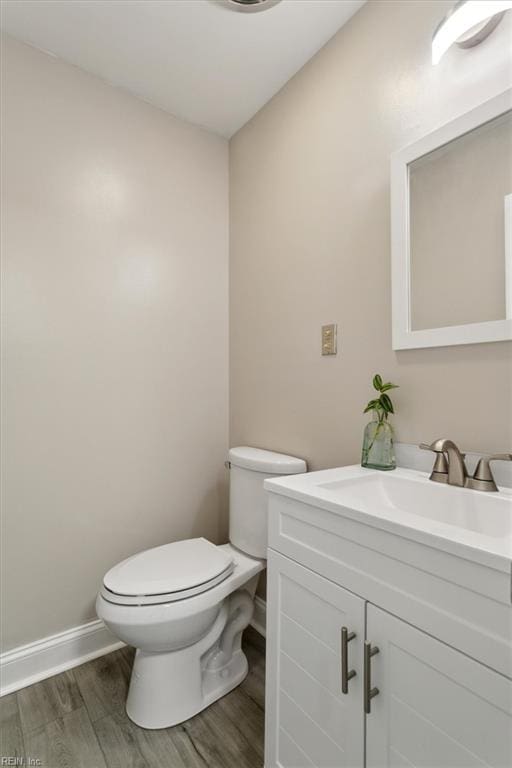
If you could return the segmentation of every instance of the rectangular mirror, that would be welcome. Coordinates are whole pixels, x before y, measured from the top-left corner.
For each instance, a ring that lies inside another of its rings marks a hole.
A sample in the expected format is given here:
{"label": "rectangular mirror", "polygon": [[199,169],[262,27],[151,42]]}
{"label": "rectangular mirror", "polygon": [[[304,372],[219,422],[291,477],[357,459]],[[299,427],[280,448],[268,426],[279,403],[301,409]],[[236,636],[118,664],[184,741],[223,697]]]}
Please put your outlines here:
{"label": "rectangular mirror", "polygon": [[512,338],[512,90],[509,90],[394,155],[391,168],[392,204],[393,349],[400,349],[506,340]]}

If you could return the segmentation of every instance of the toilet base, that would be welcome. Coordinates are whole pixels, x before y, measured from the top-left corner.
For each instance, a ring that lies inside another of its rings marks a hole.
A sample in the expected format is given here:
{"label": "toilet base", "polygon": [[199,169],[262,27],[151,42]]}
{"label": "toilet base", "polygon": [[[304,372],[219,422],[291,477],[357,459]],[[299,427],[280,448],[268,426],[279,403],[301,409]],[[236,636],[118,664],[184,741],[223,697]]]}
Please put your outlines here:
{"label": "toilet base", "polygon": [[127,715],[135,724],[147,729],[157,729],[170,727],[186,721],[229,692],[242,682],[248,672],[248,662],[241,648],[241,636],[252,615],[252,598],[245,590],[239,590],[224,603],[212,628],[201,641],[178,651],[164,652],[149,652],[137,650],[134,662],[126,706]]}
{"label": "toilet base", "polygon": [[242,649],[238,649],[233,655],[230,661],[223,669],[206,673],[204,685],[205,690],[204,705],[201,709],[211,704],[228,693],[240,684],[244,680],[248,673],[248,661]]}
{"label": "toilet base", "polygon": [[132,692],[132,684],[130,684],[130,693],[126,706],[127,716],[137,725],[146,729],[159,729],[175,726],[187,720],[230,692],[244,680],[248,673],[248,663],[244,653],[241,649],[234,654],[227,667],[209,674],[205,683],[205,693],[193,701],[174,701],[168,709],[163,712],[161,703],[157,703],[159,698],[153,687],[153,696],[148,699],[143,690],[144,686],[139,683]]}

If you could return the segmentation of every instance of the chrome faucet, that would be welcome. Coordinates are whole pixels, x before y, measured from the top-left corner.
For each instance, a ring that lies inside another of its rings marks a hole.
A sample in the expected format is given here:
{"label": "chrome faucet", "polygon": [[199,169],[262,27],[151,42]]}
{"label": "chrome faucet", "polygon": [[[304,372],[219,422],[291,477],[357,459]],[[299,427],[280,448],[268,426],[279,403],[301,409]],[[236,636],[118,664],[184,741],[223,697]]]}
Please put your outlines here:
{"label": "chrome faucet", "polygon": [[468,476],[465,460],[465,454],[461,452],[455,443],[448,439],[438,439],[430,445],[422,443],[419,447],[423,449],[433,451],[436,455],[434,466],[430,476],[430,480],[475,490],[497,492],[498,488],[495,482],[489,463],[496,460],[512,461],[512,454],[498,454],[479,460],[474,473],[472,477]]}
{"label": "chrome faucet", "polygon": [[462,454],[455,443],[448,439],[438,439],[430,445],[424,444],[420,444],[420,448],[432,451],[437,454],[434,468],[431,474],[430,479],[436,482],[441,482],[462,487],[464,487],[467,476],[467,470],[465,464],[465,454]]}

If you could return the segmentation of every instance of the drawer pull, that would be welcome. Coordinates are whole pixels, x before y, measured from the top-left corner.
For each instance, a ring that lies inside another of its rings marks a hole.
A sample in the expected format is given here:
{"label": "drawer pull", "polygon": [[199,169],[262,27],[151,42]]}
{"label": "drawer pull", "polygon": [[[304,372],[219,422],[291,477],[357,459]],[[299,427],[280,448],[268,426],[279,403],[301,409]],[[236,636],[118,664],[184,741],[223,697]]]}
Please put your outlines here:
{"label": "drawer pull", "polygon": [[343,694],[348,694],[348,681],[356,676],[356,670],[348,670],[348,643],[356,637],[356,633],[352,632],[349,633],[347,627],[342,627],[341,632],[341,689]]}
{"label": "drawer pull", "polygon": [[372,688],[371,677],[371,657],[379,653],[379,648],[376,646],[372,647],[371,642],[364,642],[364,711],[367,715],[371,713],[371,699],[379,694],[379,690],[376,686]]}

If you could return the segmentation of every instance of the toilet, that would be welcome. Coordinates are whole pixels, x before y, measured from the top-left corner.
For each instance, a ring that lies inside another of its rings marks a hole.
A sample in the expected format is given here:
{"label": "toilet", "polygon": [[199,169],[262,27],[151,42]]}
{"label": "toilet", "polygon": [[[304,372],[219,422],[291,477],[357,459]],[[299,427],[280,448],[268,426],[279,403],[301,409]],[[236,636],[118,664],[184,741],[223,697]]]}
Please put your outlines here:
{"label": "toilet", "polygon": [[258,577],[266,565],[267,527],[266,498],[262,482],[268,477],[307,472],[306,462],[297,458],[252,447],[239,447],[230,449],[228,456],[230,471],[230,505],[229,544],[216,545],[202,538],[174,542],[138,553],[111,568],[105,576],[96,604],[97,614],[118,638],[136,649],[126,706],[128,717],[139,726],[150,729],[166,728],[185,721],[240,684],[248,672],[248,663],[241,647],[241,634],[251,620]]}

